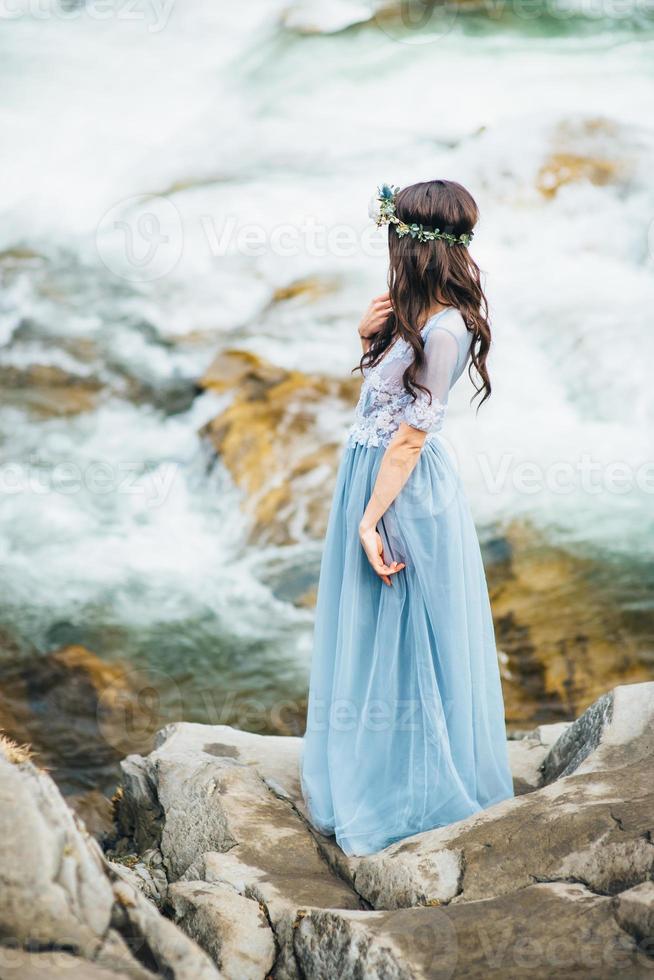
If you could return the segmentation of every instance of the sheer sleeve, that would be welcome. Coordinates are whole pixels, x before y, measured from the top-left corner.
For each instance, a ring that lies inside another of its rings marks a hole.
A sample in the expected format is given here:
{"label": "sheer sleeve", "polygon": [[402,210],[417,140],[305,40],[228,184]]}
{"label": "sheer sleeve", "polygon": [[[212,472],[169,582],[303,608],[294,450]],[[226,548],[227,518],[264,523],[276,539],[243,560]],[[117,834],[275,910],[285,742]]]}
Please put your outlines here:
{"label": "sheer sleeve", "polygon": [[427,389],[431,395],[431,399],[425,391],[419,390],[415,401],[410,401],[405,409],[404,420],[410,426],[428,432],[437,432],[442,428],[449,392],[458,363],[459,353],[459,345],[456,338],[447,330],[435,328],[427,335],[424,349],[425,361],[418,372],[416,380]]}

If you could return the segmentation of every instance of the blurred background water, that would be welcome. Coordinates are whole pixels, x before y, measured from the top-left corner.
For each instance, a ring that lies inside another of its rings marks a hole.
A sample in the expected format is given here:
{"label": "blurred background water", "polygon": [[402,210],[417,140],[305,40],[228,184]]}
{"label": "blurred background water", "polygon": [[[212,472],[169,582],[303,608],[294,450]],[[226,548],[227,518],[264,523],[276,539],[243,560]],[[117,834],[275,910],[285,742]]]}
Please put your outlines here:
{"label": "blurred background water", "polygon": [[473,190],[483,214],[472,251],[485,273],[494,322],[493,399],[475,416],[469,384],[459,385],[446,427],[480,530],[494,606],[510,727],[569,717],[612,684],[654,674],[651,320],[654,306],[654,130],[652,126],[654,19],[647,3],[538,2],[376,5],[364,2],[218,4],[200,0],[60,6],[26,1],[0,8],[0,74],[3,151],[0,167],[1,594],[0,727],[35,744],[68,793],[114,786],[116,758],[147,740],[156,726],[177,718],[238,724],[261,731],[301,732],[311,644],[312,602],[334,469],[356,397],[357,321],[369,298],[385,289],[384,233],[370,230],[366,202],[381,181],[403,184],[437,176],[457,179]]}

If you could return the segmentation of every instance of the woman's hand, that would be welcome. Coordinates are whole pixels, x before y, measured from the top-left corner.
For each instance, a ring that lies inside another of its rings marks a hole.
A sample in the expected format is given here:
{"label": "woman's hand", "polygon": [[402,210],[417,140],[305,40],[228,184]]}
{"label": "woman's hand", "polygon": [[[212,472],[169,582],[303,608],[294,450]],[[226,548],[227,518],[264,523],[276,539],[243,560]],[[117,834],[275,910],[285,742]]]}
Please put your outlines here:
{"label": "woman's hand", "polygon": [[390,566],[386,564],[383,557],[383,546],[381,537],[375,527],[370,527],[361,525],[359,529],[359,535],[362,546],[373,569],[386,585],[391,586],[390,576],[400,571],[405,567],[405,563],[392,562]]}
{"label": "woman's hand", "polygon": [[361,320],[358,328],[358,332],[365,350],[376,335],[383,327],[392,309],[388,291],[372,300],[364,314]]}

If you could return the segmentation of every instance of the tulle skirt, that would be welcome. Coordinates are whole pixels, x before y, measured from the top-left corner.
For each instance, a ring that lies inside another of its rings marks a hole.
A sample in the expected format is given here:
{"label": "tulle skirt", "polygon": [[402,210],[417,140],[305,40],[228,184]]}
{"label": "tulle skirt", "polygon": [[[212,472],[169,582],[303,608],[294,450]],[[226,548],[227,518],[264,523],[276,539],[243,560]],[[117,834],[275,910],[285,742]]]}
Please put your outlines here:
{"label": "tulle skirt", "polygon": [[338,472],[320,570],[306,735],[303,741],[301,776],[303,794],[311,822],[324,834],[333,835],[346,855],[374,854],[393,842],[428,829],[450,824],[514,794],[507,754],[503,701],[488,593],[475,527],[455,467],[440,440],[431,436],[425,444],[413,473],[379,525],[386,561],[405,561],[407,568],[392,577],[392,588],[385,585],[371,569],[358,538],[358,526],[371,494],[384,449],[354,444],[345,448]]}

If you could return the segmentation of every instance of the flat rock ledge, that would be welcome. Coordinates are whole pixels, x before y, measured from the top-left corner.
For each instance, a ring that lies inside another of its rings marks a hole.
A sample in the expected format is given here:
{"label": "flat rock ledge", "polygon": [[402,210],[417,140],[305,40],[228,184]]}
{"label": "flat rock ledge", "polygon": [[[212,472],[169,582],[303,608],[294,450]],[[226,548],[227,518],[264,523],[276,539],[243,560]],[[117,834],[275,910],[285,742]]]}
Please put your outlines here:
{"label": "flat rock ledge", "polygon": [[83,959],[85,977],[229,978],[233,980],[367,978],[419,980],[423,978],[653,977],[654,962],[654,682],[618,687],[604,695],[572,724],[542,726],[508,745],[517,796],[456,824],[414,836],[368,858],[346,858],[331,839],[311,830],[302,806],[298,770],[301,739],[254,735],[227,727],[179,723],[161,730],[150,756],[131,755],[122,762],[123,782],[117,801],[118,840],[113,851],[105,856],[66,806],[51,779],[9,742],[0,745],[0,979],[58,976]]}

